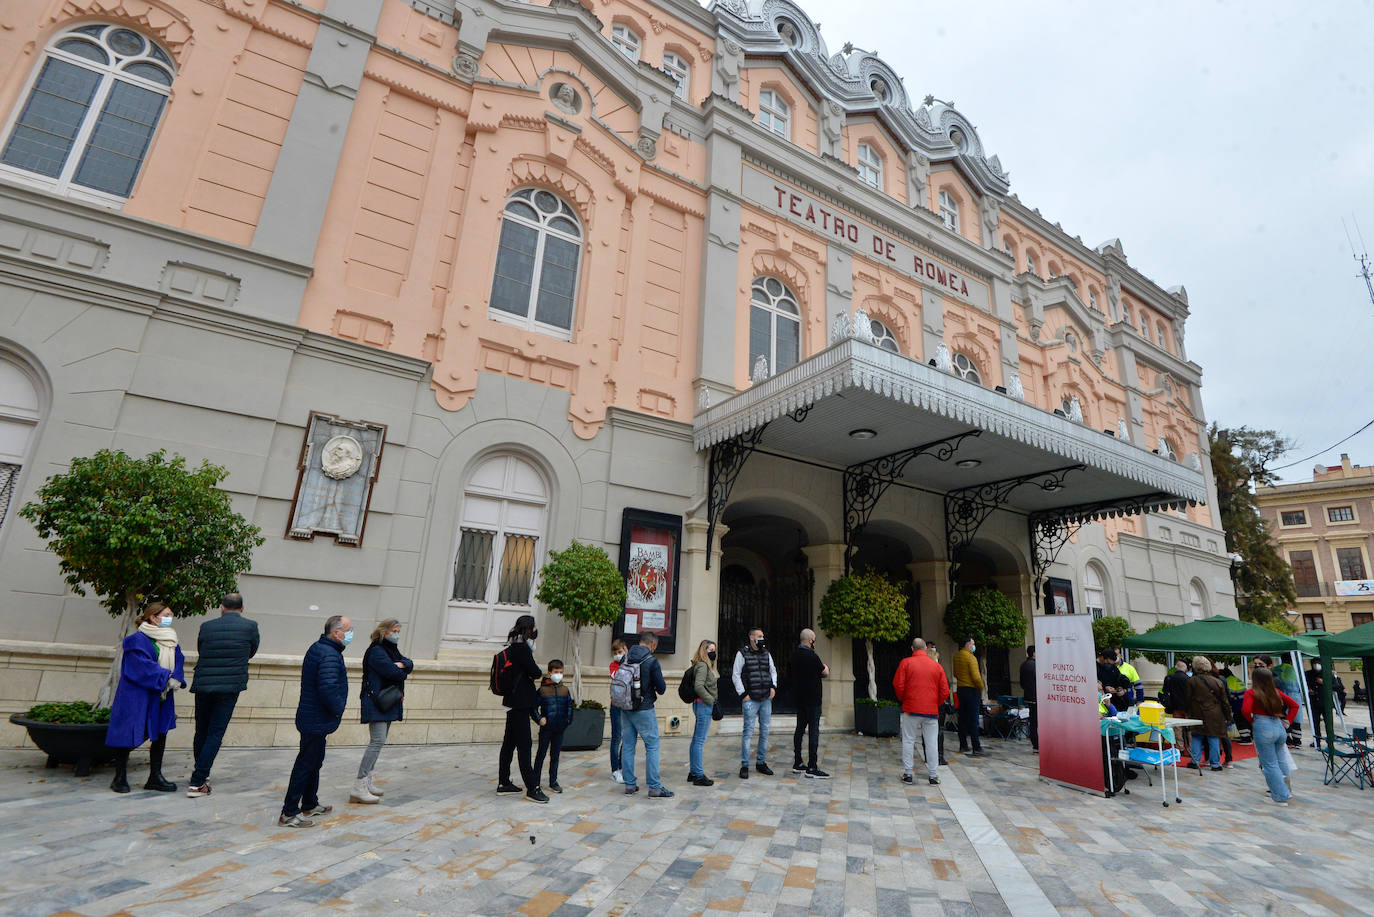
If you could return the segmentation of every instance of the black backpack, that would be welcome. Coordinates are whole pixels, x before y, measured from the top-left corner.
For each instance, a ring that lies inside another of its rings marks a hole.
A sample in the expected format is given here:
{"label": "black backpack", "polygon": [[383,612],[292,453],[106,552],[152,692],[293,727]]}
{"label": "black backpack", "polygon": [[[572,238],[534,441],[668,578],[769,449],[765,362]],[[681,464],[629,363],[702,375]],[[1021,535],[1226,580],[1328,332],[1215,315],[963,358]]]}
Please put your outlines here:
{"label": "black backpack", "polygon": [[697,698],[695,687],[694,670],[694,665],[685,670],[678,689],[678,695],[683,702],[689,704],[693,703]]}
{"label": "black backpack", "polygon": [[516,674],[513,663],[509,656],[509,649],[504,649],[494,654],[490,674],[489,689],[495,695],[504,697],[511,693],[515,686],[515,680]]}

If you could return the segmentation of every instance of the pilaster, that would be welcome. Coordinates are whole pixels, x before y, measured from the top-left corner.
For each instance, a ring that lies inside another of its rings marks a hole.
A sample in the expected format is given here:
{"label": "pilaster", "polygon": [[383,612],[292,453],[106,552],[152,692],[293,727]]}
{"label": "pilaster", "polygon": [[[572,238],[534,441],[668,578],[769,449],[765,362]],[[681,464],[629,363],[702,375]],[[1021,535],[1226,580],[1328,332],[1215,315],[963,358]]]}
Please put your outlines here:
{"label": "pilaster", "polygon": [[830,669],[823,692],[824,701],[823,716],[828,725],[852,728],[854,722],[853,703],[856,672],[851,637],[836,635],[832,637],[819,630],[820,601],[832,583],[844,574],[845,545],[841,543],[827,543],[801,547],[815,578],[811,616],[817,634],[816,649]]}

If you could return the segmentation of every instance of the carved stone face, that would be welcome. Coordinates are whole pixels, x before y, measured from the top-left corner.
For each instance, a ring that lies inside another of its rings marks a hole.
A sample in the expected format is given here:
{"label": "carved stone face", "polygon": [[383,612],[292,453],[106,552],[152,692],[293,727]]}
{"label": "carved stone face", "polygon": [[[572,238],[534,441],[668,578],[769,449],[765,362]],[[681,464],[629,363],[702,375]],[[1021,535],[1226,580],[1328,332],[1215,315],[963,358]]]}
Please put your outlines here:
{"label": "carved stone face", "polygon": [[362,453],[361,444],[351,436],[337,435],[326,442],[321,452],[321,470],[327,476],[336,480],[341,480],[352,476],[361,467]]}

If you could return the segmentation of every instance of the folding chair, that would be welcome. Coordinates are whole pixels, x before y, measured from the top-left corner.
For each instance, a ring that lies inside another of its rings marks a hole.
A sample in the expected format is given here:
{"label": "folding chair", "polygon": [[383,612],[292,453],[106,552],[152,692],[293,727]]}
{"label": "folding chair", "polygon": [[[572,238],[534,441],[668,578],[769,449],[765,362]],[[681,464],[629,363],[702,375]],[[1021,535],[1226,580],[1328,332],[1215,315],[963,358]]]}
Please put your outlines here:
{"label": "folding chair", "polygon": [[1362,791],[1366,780],[1367,770],[1366,752],[1352,737],[1342,736],[1332,736],[1330,748],[1325,741],[1320,744],[1319,749],[1325,761],[1324,785],[1333,785],[1345,780],[1354,780]]}
{"label": "folding chair", "polygon": [[1374,787],[1374,749],[1371,749],[1369,742],[1369,729],[1362,727],[1357,727],[1352,730],[1352,746],[1360,753],[1365,777]]}

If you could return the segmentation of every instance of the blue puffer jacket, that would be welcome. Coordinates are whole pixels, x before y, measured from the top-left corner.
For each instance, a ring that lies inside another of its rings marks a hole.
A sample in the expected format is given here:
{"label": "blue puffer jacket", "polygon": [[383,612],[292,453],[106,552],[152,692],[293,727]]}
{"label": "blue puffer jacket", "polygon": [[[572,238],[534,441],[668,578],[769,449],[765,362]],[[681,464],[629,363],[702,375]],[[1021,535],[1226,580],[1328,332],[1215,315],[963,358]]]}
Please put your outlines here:
{"label": "blue puffer jacket", "polygon": [[566,729],[573,719],[573,699],[568,687],[562,684],[555,684],[549,677],[545,675],[538,692],[538,718],[547,720],[543,727],[554,732],[560,732]]}
{"label": "blue puffer jacket", "polygon": [[406,678],[413,671],[414,663],[402,654],[397,646],[389,641],[383,640],[369,646],[364,657],[362,685],[360,699],[361,723],[398,721],[403,719],[403,699],[386,711],[379,710],[374,701],[375,696],[387,685],[395,685],[403,688]]}
{"label": "blue puffer jacket", "polygon": [[330,734],[337,730],[346,706],[348,690],[346,668],[342,657],[343,645],[327,636],[322,636],[306,652],[302,665],[300,696],[295,721],[298,731],[304,734]]}

